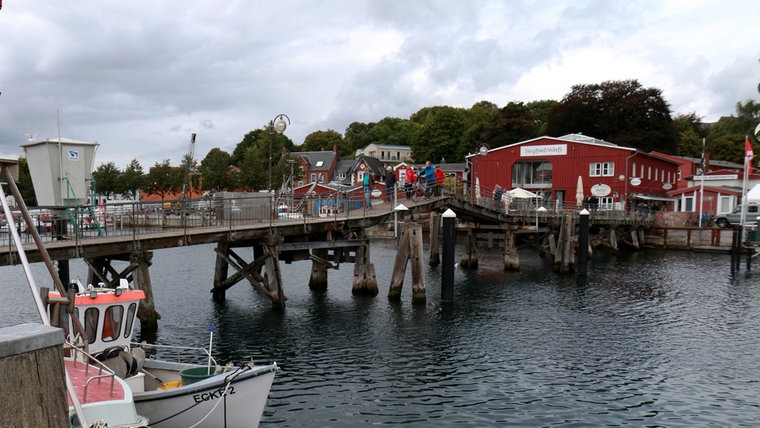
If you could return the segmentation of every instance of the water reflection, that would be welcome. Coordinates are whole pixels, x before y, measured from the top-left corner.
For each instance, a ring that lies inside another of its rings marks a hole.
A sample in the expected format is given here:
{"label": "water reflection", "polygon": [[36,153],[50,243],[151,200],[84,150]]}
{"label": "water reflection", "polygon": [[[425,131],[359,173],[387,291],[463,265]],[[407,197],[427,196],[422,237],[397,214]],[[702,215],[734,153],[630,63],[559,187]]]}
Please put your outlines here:
{"label": "water reflection", "polygon": [[[427,304],[411,305],[411,278],[406,278],[401,300],[390,302],[386,298],[395,252],[392,241],[373,242],[372,254],[381,292],[375,298],[351,295],[353,264],[330,270],[327,293],[313,293],[307,288],[309,271],[305,262],[282,266],[288,303],[285,312],[272,311],[270,302],[242,283],[228,290],[226,303],[213,303],[210,292],[213,277],[213,246],[203,246],[156,252],[151,270],[158,308],[163,317],[154,341],[207,345],[209,325],[215,324],[215,354],[222,360],[276,361],[283,367],[275,382],[262,424],[274,426],[351,426],[375,424],[426,426],[454,425],[475,426],[657,426],[752,425],[760,416],[756,395],[760,376],[755,374],[760,358],[760,293],[754,272],[731,275],[728,255],[649,251],[634,253],[594,253],[586,278],[551,273],[551,261],[521,250],[521,271],[504,273],[498,253],[481,253],[478,271],[456,270],[454,303],[440,305],[440,269],[426,269]],[[13,297],[24,311],[25,294],[17,291]],[[0,319],[7,320],[14,314],[0,308]]]}

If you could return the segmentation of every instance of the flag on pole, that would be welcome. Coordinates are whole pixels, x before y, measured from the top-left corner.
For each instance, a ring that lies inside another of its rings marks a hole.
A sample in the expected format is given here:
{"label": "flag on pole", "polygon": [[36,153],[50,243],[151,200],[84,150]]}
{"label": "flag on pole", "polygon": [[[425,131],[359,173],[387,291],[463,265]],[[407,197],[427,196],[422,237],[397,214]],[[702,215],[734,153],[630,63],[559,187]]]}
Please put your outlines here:
{"label": "flag on pole", "polygon": [[746,136],[745,145],[745,161],[743,178],[742,195],[742,204],[741,217],[740,223],[743,229],[745,225],[747,210],[747,186],[748,178],[751,168],[751,163],[754,156],[753,150],[748,136]]}

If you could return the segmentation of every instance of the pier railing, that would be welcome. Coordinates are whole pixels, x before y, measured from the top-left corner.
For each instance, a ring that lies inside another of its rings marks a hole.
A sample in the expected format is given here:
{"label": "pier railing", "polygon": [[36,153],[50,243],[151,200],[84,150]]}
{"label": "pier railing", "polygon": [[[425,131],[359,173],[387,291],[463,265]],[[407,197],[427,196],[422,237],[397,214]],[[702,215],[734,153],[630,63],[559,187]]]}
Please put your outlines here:
{"label": "pier railing", "polygon": [[[67,208],[38,207],[31,210],[34,226],[44,240],[78,240],[111,236],[132,236],[137,239],[145,235],[171,231],[205,228],[225,228],[231,230],[258,224],[271,225],[286,223],[307,223],[322,219],[340,220],[365,216],[370,217],[391,213],[398,205],[403,204],[410,208],[435,200],[454,199],[508,218],[528,223],[543,222],[569,214],[576,215],[583,207],[591,211],[591,219],[611,223],[623,223],[654,224],[653,212],[638,210],[634,207],[605,206],[548,201],[539,197],[510,197],[506,190],[499,199],[494,198],[494,189],[465,181],[454,177],[447,177],[443,184],[432,188],[424,186],[409,188],[399,184],[389,192],[380,182],[366,198],[361,188],[323,193],[277,195],[270,193],[226,194],[222,197],[214,197],[197,200],[166,200],[155,202],[141,202],[107,203],[98,207],[86,206]],[[0,217],[0,245],[10,246],[7,224]],[[31,242],[28,226],[23,225],[22,236]]]}

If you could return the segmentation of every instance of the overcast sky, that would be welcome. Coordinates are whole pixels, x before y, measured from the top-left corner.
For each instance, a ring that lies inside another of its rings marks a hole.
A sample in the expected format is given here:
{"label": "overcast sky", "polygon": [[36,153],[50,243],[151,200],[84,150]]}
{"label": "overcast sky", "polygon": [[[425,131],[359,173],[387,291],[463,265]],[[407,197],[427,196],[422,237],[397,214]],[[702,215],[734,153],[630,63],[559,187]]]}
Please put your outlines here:
{"label": "overcast sky", "polygon": [[510,101],[559,100],[575,85],[636,78],[643,86],[661,89],[674,114],[694,112],[709,122],[734,113],[736,102],[759,98],[757,90],[760,72],[760,2],[743,0],[629,1],[456,0],[238,1],[4,0],[0,18],[0,154],[23,154],[19,146],[29,138],[48,139],[61,137],[100,143],[95,164],[113,161],[121,168],[136,157],[145,169],[166,158],[176,165],[188,148],[191,133],[197,133],[196,158],[201,160],[213,146],[231,152],[247,132],[263,126],[282,112],[292,119],[286,133],[297,145],[311,132],[330,129],[343,133],[351,121],[376,122],[387,116],[405,118],[425,106],[447,105],[468,108],[482,99],[503,106]]}

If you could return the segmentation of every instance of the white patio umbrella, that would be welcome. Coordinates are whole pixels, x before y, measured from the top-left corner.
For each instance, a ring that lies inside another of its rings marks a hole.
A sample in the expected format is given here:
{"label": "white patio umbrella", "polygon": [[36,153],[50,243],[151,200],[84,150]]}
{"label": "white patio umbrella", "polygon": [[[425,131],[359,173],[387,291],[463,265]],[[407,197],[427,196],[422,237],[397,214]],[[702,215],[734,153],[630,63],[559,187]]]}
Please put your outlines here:
{"label": "white patio umbrella", "polygon": [[518,198],[527,199],[538,198],[538,195],[534,193],[521,188],[515,188],[507,192],[512,198]]}
{"label": "white patio umbrella", "polygon": [[581,176],[578,176],[578,178],[576,190],[576,197],[577,207],[581,207],[583,203],[584,197],[583,185],[583,181]]}

